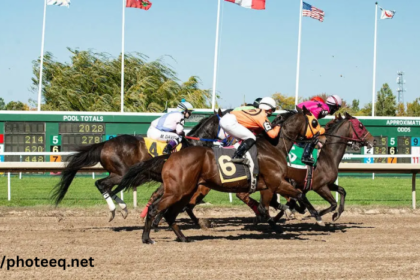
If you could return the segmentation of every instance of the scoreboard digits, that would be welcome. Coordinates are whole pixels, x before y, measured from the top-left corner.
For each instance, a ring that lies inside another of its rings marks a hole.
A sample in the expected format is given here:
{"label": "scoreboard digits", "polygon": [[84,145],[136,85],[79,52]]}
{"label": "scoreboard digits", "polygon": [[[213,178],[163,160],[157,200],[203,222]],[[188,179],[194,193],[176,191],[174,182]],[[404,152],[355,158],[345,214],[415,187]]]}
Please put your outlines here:
{"label": "scoreboard digits", "polygon": [[[5,152],[45,152],[45,122],[5,122],[4,129],[4,144]],[[5,156],[5,161],[12,161],[41,162],[45,161],[45,156],[21,156],[17,155],[15,156]]]}
{"label": "scoreboard digits", "polygon": [[[411,153],[411,137],[402,136],[398,136],[397,139],[397,148],[398,154],[405,154],[410,155]],[[411,158],[398,158],[398,163],[411,163]]]}
{"label": "scoreboard digits", "polygon": [[[105,135],[105,123],[59,123],[59,132],[60,136],[56,136],[59,141],[61,146],[57,145],[55,146],[57,151],[59,149],[64,152],[71,151],[75,151],[77,147],[81,146],[94,144],[103,142],[103,135]],[[64,156],[62,160],[65,160]]]}
{"label": "scoreboard digits", "polygon": [[[388,154],[388,137],[382,136],[375,136],[374,139],[374,145],[373,154],[384,154],[384,155]],[[374,158],[374,163],[387,163],[387,158],[383,157],[385,158]]]}

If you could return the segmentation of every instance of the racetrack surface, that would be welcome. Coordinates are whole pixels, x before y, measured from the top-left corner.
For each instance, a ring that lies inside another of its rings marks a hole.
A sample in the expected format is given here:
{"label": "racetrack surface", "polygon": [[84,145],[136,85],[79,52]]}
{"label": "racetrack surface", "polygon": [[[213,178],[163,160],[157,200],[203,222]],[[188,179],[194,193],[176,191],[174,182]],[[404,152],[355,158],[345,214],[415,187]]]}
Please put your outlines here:
{"label": "racetrack surface", "polygon": [[314,224],[314,219],[299,220],[304,216],[297,216],[297,220],[287,221],[283,224],[284,234],[271,233],[265,224],[253,226],[251,212],[244,208],[198,208],[198,216],[210,217],[217,227],[206,231],[197,229],[181,214],[180,221],[184,234],[195,241],[191,243],[176,243],[174,234],[164,223],[160,232],[152,232],[151,236],[158,243],[154,245],[142,245],[141,240],[143,225],[138,215],[139,210],[132,210],[125,221],[118,215],[113,222],[108,223],[105,208],[78,209],[74,208],[60,209],[46,208],[2,208],[0,210],[0,258],[30,258],[93,258],[94,267],[76,268],[68,267],[64,272],[61,268],[43,267],[0,269],[0,278],[5,279],[146,279],[343,279],[420,279],[420,212],[406,209],[348,209],[337,223],[331,223],[331,214],[323,218],[328,225],[324,228]]}

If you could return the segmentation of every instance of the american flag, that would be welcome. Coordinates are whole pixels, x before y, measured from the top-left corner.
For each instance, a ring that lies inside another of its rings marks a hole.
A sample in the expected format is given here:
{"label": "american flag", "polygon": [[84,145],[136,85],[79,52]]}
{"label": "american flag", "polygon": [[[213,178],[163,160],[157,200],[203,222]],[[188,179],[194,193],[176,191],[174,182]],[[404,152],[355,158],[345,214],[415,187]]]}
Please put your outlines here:
{"label": "american flag", "polygon": [[302,15],[305,16],[311,17],[312,18],[317,19],[322,22],[323,22],[324,16],[325,15],[324,11],[321,10],[307,3],[303,2],[303,11]]}

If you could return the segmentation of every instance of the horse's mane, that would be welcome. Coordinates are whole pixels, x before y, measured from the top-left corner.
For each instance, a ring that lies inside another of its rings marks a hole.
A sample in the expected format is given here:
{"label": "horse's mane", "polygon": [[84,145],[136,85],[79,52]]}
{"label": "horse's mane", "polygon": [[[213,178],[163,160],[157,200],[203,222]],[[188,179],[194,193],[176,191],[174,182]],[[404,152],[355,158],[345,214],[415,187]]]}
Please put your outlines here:
{"label": "horse's mane", "polygon": [[326,132],[331,133],[337,130],[341,125],[345,119],[340,117],[341,118],[331,120],[331,121],[326,124],[325,128]]}
{"label": "horse's mane", "polygon": [[204,123],[209,119],[215,115],[211,115],[207,117],[200,120],[198,124],[194,126],[191,130],[187,135],[191,136],[192,135],[198,131],[196,130],[199,130]]}
{"label": "horse's mane", "polygon": [[297,111],[295,110],[286,110],[286,112],[284,113],[278,114],[276,118],[273,120],[272,125],[282,125],[287,119],[296,114],[297,114]]}

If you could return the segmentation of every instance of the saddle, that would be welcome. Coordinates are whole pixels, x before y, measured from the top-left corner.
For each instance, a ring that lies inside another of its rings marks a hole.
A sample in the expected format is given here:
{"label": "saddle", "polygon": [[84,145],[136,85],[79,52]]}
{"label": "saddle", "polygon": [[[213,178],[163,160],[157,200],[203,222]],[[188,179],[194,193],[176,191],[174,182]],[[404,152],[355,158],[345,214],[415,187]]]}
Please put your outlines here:
{"label": "saddle", "polygon": [[[147,149],[149,153],[152,157],[155,157],[163,155],[163,151],[167,144],[166,142],[163,142],[155,140],[150,138],[145,137],[143,138]],[[182,147],[182,145],[180,144],[176,145],[178,146],[171,152],[176,152],[180,150]]]}
{"label": "saddle", "polygon": [[212,147],[218,168],[221,181],[222,185],[228,183],[234,182],[247,179],[250,188],[249,192],[251,193],[255,192],[257,184],[257,178],[259,171],[259,166],[257,156],[257,149],[255,145],[245,154],[250,164],[248,165],[230,162],[239,144],[235,144],[234,146],[226,147]]}

